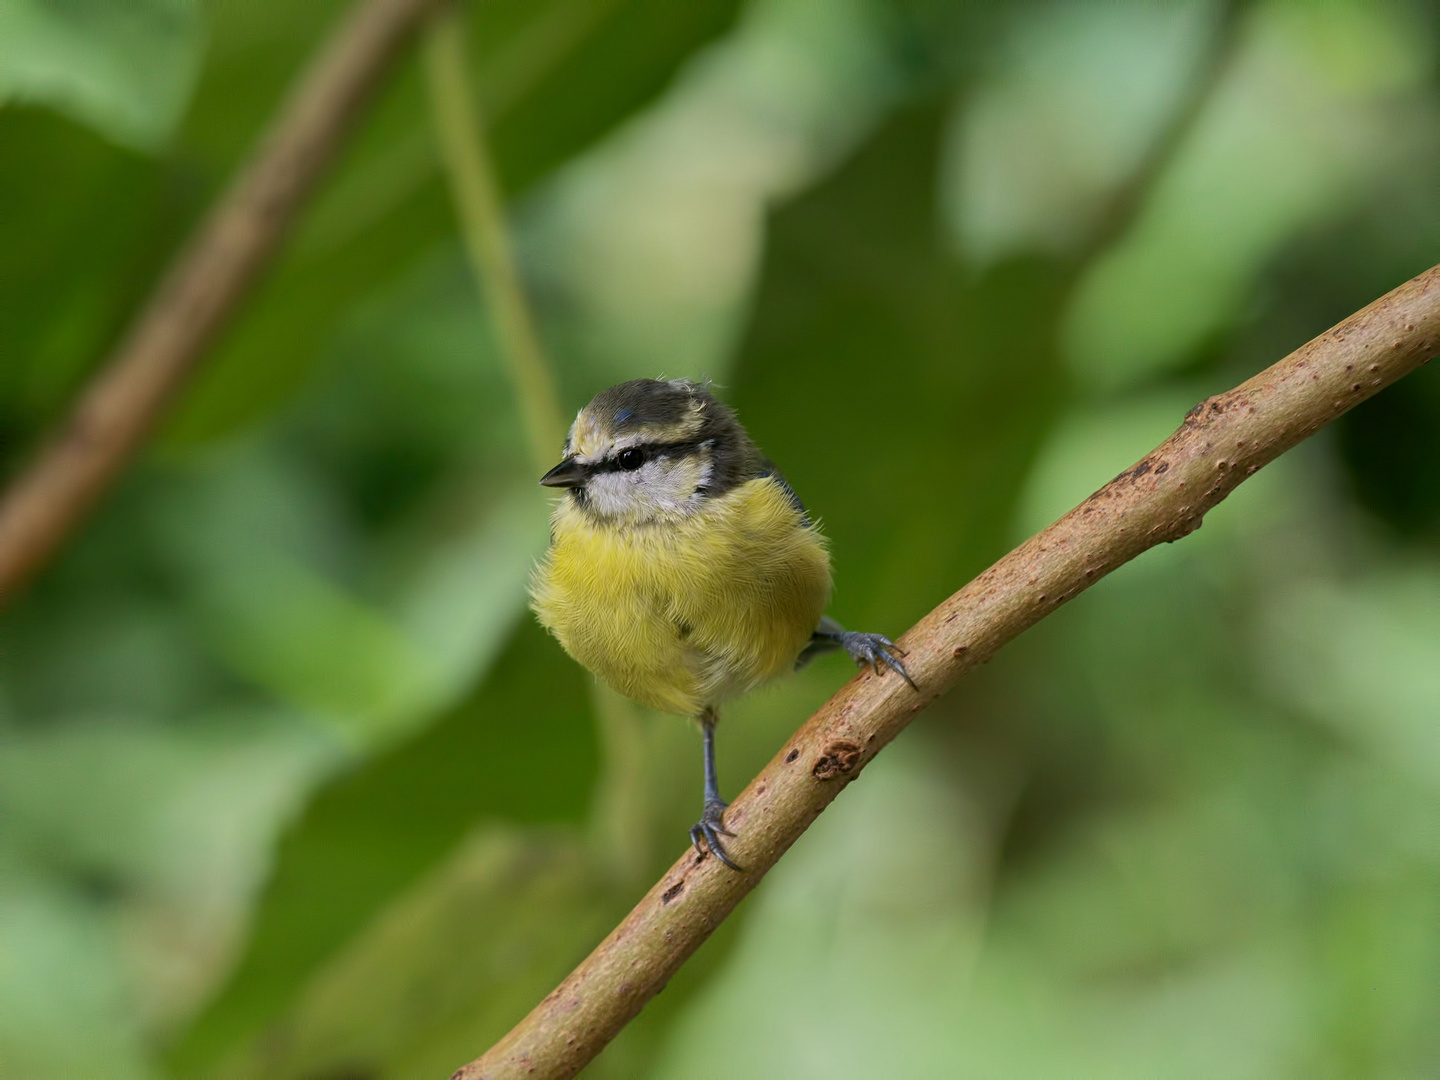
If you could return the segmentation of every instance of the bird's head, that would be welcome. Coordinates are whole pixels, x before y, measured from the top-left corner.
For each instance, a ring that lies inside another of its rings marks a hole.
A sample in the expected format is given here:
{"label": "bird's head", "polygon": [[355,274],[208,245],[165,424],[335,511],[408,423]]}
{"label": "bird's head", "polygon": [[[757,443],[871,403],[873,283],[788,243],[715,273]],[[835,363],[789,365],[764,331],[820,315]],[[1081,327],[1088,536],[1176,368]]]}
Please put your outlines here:
{"label": "bird's head", "polygon": [[539,481],[546,486],[565,488],[582,512],[599,521],[637,525],[675,521],[701,510],[706,499],[718,496],[754,474],[760,456],[732,412],[702,384],[685,379],[665,380],[640,379],[622,383],[601,392],[579,412],[563,448],[563,460]]}

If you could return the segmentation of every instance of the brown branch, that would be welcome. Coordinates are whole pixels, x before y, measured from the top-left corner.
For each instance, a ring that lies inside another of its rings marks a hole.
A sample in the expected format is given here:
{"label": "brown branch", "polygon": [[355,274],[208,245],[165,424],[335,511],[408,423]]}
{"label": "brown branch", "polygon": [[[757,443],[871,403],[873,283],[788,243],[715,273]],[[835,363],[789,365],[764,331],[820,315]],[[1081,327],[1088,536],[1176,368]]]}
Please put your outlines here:
{"label": "brown branch", "polygon": [[574,1076],[637,1014],[858,772],[926,706],[1015,637],[1116,568],[1158,543],[1176,541],[1200,526],[1204,515],[1250,475],[1349,409],[1429,360],[1440,342],[1440,269],[1439,265],[1388,294],[1239,387],[1195,406],[1175,435],[1064,517],[1007,555],[924,618],[902,640],[909,668],[922,690],[918,695],[898,679],[860,673],[805,723],[731,806],[726,821],[738,834],[729,846],[743,874],[687,852],[585,961],[488,1053],[455,1073],[453,1080],[551,1079]]}
{"label": "brown branch", "polygon": [[314,57],[251,158],[180,253],[107,363],[86,389],[64,425],[0,500],[0,603],[11,597],[52,555],[108,487],[155,426],[165,408],[283,243],[284,231],[333,158],[365,102],[378,85],[411,31],[438,0],[363,0]]}

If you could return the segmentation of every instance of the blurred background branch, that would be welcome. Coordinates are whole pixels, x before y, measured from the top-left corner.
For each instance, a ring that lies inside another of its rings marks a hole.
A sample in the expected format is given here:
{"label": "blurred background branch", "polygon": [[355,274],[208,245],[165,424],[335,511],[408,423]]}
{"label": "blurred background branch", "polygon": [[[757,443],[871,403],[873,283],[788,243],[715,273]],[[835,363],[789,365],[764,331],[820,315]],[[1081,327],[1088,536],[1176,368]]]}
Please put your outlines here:
{"label": "blurred background branch", "polygon": [[1057,522],[1015,549],[939,606],[900,639],[920,693],[873,672],[862,672],[806,722],[737,798],[727,813],[727,824],[738,833],[731,846],[742,873],[687,851],[589,957],[495,1046],[455,1074],[455,1080],[564,1080],[577,1074],[656,995],[831,802],[918,713],[1004,645],[1116,569],[1157,544],[1179,540],[1199,527],[1205,515],[1255,472],[1353,407],[1433,359],[1440,344],[1440,265],[1391,292],[1232,391],[1200,402],[1173,436]]}
{"label": "blurred background branch", "polygon": [[389,69],[396,54],[435,0],[360,0],[308,66],[253,155],[193,237],[186,244],[115,351],[75,404],[72,414],[26,470],[13,479],[0,502],[0,604],[4,604],[54,554],[153,431],[164,410],[282,244],[289,224],[337,153],[363,107]]}

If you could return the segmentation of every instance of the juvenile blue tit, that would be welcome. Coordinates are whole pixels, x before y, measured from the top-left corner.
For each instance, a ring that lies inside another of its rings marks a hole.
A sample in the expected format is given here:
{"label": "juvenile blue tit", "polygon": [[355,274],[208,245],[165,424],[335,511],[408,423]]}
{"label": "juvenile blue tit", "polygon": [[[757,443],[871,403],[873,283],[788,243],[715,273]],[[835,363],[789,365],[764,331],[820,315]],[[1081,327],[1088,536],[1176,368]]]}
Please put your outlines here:
{"label": "juvenile blue tit", "polygon": [[720,704],[806,662],[814,654],[842,647],[858,663],[889,667],[910,683],[895,645],[883,635],[847,631],[822,614],[832,585],[827,545],[792,488],[749,438],[732,411],[699,382],[643,379],[619,384],[598,394],[576,417],[563,450],[563,460],[540,479],[542,485],[566,489],[551,519],[551,546],[532,579],[532,605],[540,621],[573,658],[622,694],[644,705],[698,720],[704,740],[704,801],[702,817],[689,833],[698,853],[710,852],[735,870],[720,838],[735,835],[725,829],[715,767],[714,736]]}

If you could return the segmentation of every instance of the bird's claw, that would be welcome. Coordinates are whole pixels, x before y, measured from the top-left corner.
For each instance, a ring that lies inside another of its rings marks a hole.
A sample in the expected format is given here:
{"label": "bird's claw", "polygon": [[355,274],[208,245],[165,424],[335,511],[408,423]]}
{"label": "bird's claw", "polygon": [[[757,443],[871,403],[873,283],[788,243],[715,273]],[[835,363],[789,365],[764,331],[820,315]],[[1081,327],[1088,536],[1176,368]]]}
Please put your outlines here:
{"label": "bird's claw", "polygon": [[840,635],[841,644],[853,661],[861,665],[870,665],[877,676],[882,674],[881,667],[882,663],[900,675],[910,687],[918,692],[918,688],[909,675],[899,657],[907,655],[906,651],[897,646],[886,636],[876,633],[846,631]]}
{"label": "bird's claw", "polygon": [[732,870],[741,871],[741,867],[731,860],[719,838],[723,836],[730,837],[737,835],[724,827],[723,814],[728,804],[719,800],[707,800],[701,820],[691,827],[689,835],[695,850],[703,857],[708,852],[713,854],[723,863]]}

